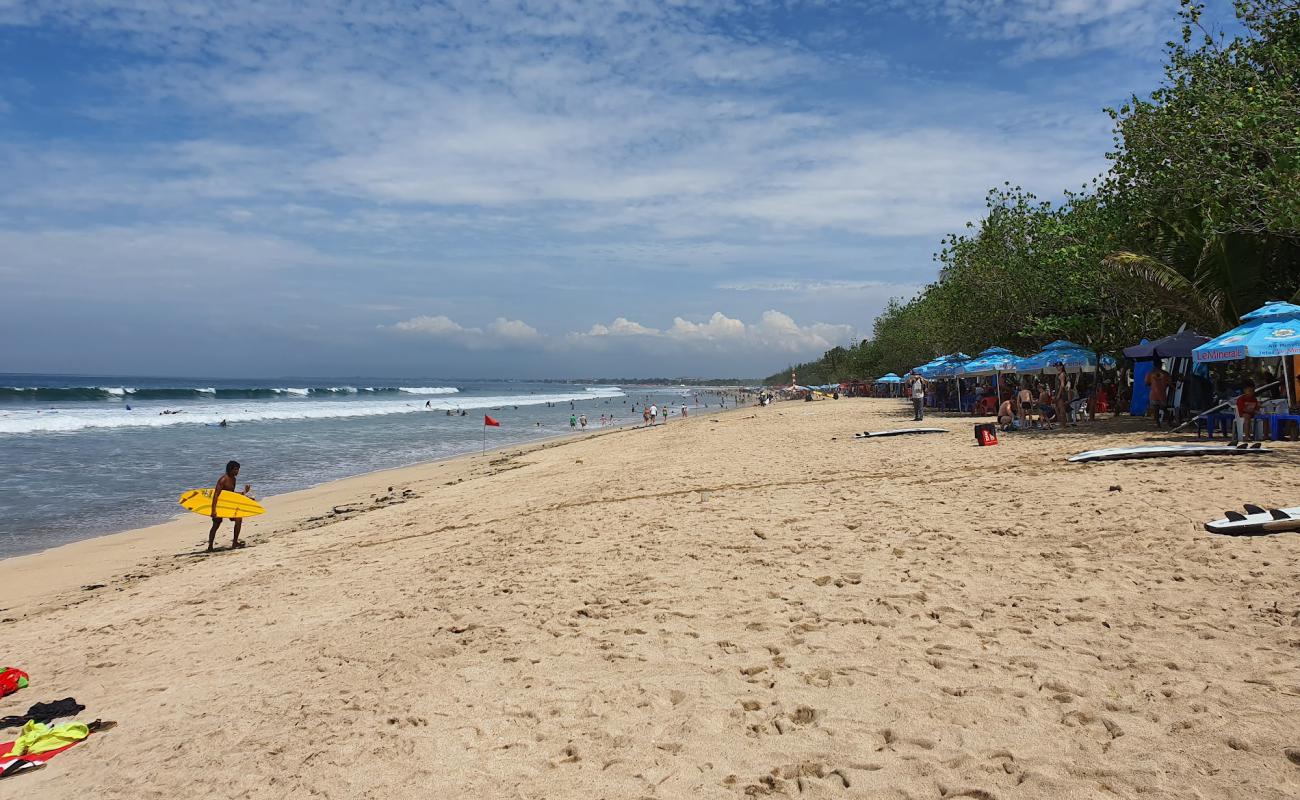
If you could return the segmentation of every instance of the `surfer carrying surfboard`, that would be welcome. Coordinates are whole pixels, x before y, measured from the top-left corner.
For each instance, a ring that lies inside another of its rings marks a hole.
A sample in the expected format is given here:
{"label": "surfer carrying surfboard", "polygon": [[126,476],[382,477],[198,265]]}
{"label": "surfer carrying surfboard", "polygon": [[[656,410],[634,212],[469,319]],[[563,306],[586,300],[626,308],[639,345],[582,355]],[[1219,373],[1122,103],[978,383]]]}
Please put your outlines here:
{"label": "surfer carrying surfboard", "polygon": [[[217,480],[212,496],[211,517],[212,523],[208,539],[207,552],[213,552],[216,534],[223,520],[217,513],[217,505],[220,495],[226,491],[246,495],[251,488],[251,484],[245,484],[242,492],[236,492],[236,482],[240,469],[239,462],[232,460],[227,463],[225,473]],[[240,548],[245,544],[239,540],[242,524],[242,518],[231,518],[234,523],[234,528],[231,549]]]}

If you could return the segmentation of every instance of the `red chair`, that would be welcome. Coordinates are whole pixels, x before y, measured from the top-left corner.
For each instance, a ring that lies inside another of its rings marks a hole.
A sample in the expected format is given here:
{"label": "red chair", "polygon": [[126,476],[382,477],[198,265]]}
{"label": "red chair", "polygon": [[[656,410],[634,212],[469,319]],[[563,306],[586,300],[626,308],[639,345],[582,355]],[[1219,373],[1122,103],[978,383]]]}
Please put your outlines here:
{"label": "red chair", "polygon": [[977,409],[978,413],[982,415],[991,415],[996,414],[997,408],[997,399],[991,396],[987,396],[980,399]]}

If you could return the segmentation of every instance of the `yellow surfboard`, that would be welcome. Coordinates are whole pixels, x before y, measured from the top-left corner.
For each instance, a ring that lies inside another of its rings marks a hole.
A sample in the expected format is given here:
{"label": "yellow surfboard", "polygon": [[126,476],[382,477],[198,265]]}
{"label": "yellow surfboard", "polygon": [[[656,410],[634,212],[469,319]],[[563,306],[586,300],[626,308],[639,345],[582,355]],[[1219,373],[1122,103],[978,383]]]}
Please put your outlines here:
{"label": "yellow surfboard", "polygon": [[[266,509],[254,499],[232,491],[223,491],[218,498],[216,506],[217,516],[229,519],[245,518],[265,513]],[[212,512],[212,489],[196,489],[188,491],[181,495],[178,502],[181,506],[194,513],[204,516],[210,516]]]}

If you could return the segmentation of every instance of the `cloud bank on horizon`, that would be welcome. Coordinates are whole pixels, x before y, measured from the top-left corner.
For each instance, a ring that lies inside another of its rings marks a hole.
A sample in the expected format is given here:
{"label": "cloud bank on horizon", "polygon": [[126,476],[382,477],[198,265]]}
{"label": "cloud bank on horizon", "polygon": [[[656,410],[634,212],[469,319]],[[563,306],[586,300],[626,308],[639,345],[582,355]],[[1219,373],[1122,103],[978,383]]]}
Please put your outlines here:
{"label": "cloud bank on horizon", "polygon": [[0,315],[0,335],[11,344],[0,371],[128,372],[157,374],[762,375],[863,334],[889,297],[909,295],[934,277],[937,240],[980,215],[985,190],[1008,179],[1052,197],[1101,173],[1111,134],[1101,107],[1156,85],[1161,43],[1173,34],[1176,0],[822,1],[818,2],[482,0],[458,2],[231,0],[162,4],[77,0],[0,2]]}

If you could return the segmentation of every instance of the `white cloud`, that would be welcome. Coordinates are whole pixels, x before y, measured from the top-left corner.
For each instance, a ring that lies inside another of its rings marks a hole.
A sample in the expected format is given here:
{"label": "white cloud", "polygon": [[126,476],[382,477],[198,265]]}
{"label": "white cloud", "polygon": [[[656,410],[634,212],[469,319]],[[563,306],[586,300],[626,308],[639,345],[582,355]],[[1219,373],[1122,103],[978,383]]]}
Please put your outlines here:
{"label": "white cloud", "polygon": [[1015,43],[1006,60],[1016,63],[1072,57],[1099,51],[1123,51],[1132,48],[1151,49],[1153,43],[1170,34],[1170,21],[1178,6],[1173,0],[1002,0],[888,0],[887,5],[905,10],[914,16],[946,22],[955,31],[971,37]]}
{"label": "white cloud", "polygon": [[594,324],[584,336],[652,336],[659,335],[660,331],[629,320],[623,317],[618,317],[610,325]]}
{"label": "white cloud", "polygon": [[668,328],[661,330],[620,317],[608,325],[596,324],[586,333],[572,333],[565,339],[569,344],[602,348],[625,346],[629,342],[671,341],[680,346],[717,353],[751,353],[755,351],[813,355],[847,341],[852,332],[851,326],[819,323],[801,327],[787,314],[773,310],[764,311],[757,322],[750,324],[717,311],[699,323],[677,316]]}
{"label": "white cloud", "polygon": [[524,346],[537,342],[542,338],[537,330],[523,321],[499,317],[484,328],[463,326],[445,315],[421,315],[380,328],[407,334],[452,342],[470,349],[495,349]]}
{"label": "white cloud", "polygon": [[[459,336],[466,333],[467,329],[444,315],[435,316],[419,316],[396,323],[390,327],[398,331],[437,337]],[[481,330],[474,328],[474,332],[481,334]]]}
{"label": "white cloud", "polygon": [[487,326],[486,332],[489,337],[501,341],[519,343],[534,341],[541,336],[536,329],[520,320],[510,320],[503,318],[498,318]]}
{"label": "white cloud", "polygon": [[[67,143],[0,155],[0,171],[11,166],[9,204],[53,209],[142,208],[173,213],[195,204],[281,198],[296,202],[331,196],[369,208],[347,220],[353,233],[374,233],[434,217],[455,225],[495,212],[497,229],[513,225],[500,213],[523,214],[546,229],[594,232],[632,227],[651,230],[656,238],[751,238],[750,230],[844,231],[868,235],[942,235],[980,212],[983,191],[1003,180],[1053,174],[1052,191],[1098,173],[1101,153],[1069,125],[1061,135],[1044,137],[1039,125],[980,131],[969,126],[897,128],[846,106],[808,101],[791,87],[847,69],[834,52],[818,53],[778,36],[721,33],[739,12],[731,4],[591,3],[520,2],[506,10],[478,0],[401,12],[383,5],[320,2],[308,9],[276,0],[124,7],[95,0],[63,0],[13,12],[17,19],[67,25],[100,44],[146,54],[158,61],[132,65],[121,74],[133,114],[139,104],[184,104],[192,114],[277,129],[275,143],[253,142],[221,125],[203,139],[151,145],[107,160]],[[1001,4],[988,15],[1008,20],[1007,36],[1056,12],[1088,24],[1109,17],[1077,3],[1040,1],[1018,11]],[[970,2],[940,2],[925,7],[926,13],[955,21],[980,17]]]}

